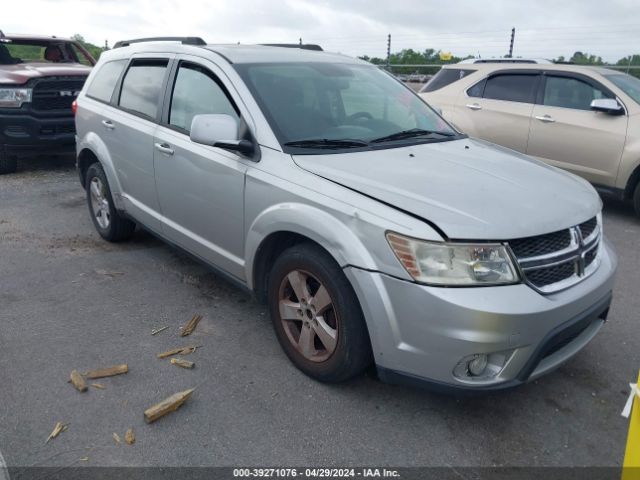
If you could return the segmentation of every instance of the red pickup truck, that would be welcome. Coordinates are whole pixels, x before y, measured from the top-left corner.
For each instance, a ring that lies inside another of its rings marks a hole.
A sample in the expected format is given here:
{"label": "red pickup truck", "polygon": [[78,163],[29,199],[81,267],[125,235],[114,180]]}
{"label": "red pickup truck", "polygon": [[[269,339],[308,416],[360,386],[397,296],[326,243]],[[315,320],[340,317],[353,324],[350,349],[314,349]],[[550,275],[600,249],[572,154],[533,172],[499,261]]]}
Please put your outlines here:
{"label": "red pickup truck", "polygon": [[18,157],[36,154],[56,154],[73,152],[75,148],[75,126],[71,104],[81,89],[95,61],[86,49],[74,40],[55,37],[18,35],[5,35],[0,30],[0,175],[16,171]]}

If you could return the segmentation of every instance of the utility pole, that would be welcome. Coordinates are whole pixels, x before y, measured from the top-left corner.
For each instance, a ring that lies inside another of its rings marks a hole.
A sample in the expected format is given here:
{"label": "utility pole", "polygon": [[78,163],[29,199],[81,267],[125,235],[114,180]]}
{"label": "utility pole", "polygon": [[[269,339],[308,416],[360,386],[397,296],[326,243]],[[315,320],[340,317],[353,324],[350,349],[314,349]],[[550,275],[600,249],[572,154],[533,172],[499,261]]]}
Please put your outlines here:
{"label": "utility pole", "polygon": [[388,34],[387,43],[387,50],[386,67],[389,72],[390,70],[390,60],[391,40],[391,34]]}
{"label": "utility pole", "polygon": [[513,50],[515,34],[515,28],[512,28],[511,32],[511,36],[510,43],[509,53],[507,56],[507,58],[512,58],[513,56]]}

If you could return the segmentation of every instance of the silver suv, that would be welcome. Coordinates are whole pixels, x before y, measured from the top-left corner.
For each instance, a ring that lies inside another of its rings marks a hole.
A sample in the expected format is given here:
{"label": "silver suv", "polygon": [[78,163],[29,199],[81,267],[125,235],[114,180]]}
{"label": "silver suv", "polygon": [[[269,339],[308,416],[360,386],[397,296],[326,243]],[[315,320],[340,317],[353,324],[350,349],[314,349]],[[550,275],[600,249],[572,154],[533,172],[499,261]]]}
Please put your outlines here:
{"label": "silver suv", "polygon": [[583,348],[604,325],[611,299],[617,259],[602,234],[601,201],[588,182],[523,155],[460,134],[408,88],[387,73],[365,62],[312,49],[277,46],[211,46],[196,37],[165,41],[128,41],[102,55],[77,100],[77,165],[95,227],[104,239],[117,242],[131,237],[136,224],[191,253],[267,303],[278,340],[293,363],[312,378],[330,382],[349,379],[374,362],[383,381],[425,383],[433,387],[486,390],[513,386],[546,374]]}

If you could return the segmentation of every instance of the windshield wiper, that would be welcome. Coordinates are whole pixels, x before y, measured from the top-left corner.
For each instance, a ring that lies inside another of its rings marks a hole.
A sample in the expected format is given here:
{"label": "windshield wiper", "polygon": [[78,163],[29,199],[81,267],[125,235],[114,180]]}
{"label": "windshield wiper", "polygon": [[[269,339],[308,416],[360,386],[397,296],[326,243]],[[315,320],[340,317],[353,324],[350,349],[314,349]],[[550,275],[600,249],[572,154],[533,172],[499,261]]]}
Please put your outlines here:
{"label": "windshield wiper", "polygon": [[364,147],[369,145],[368,143],[362,140],[350,139],[308,139],[302,140],[292,141],[284,143],[284,146],[304,148],[349,148]]}
{"label": "windshield wiper", "polygon": [[427,130],[415,128],[413,129],[405,130],[371,140],[371,143],[379,143],[387,141],[399,140],[404,139],[422,136],[434,135],[438,135],[448,137],[455,136],[455,134],[453,133]]}

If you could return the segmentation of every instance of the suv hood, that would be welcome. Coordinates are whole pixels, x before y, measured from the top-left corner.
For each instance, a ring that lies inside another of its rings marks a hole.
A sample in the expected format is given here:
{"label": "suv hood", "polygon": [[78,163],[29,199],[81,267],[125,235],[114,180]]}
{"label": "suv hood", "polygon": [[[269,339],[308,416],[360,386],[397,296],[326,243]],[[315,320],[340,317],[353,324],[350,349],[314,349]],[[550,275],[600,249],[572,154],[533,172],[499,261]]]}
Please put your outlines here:
{"label": "suv hood", "polygon": [[601,201],[595,190],[583,179],[511,150],[478,139],[466,139],[371,151],[320,155],[293,155],[294,162],[303,169],[417,216],[434,224],[444,232],[449,239],[486,240],[506,240],[548,233],[570,227],[590,219],[601,210]]}
{"label": "suv hood", "polygon": [[56,76],[86,76],[91,72],[91,67],[79,64],[69,63],[23,63],[12,65],[0,65],[0,84],[13,84],[20,85],[24,84],[30,80],[36,78]]}

